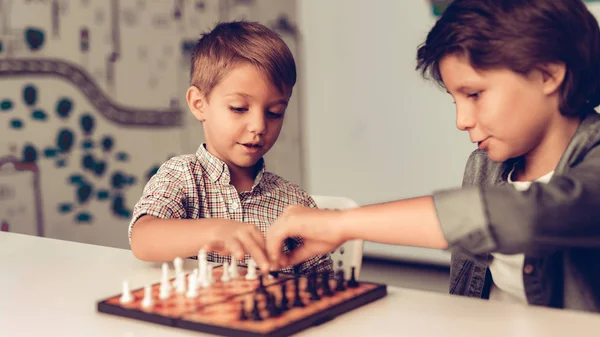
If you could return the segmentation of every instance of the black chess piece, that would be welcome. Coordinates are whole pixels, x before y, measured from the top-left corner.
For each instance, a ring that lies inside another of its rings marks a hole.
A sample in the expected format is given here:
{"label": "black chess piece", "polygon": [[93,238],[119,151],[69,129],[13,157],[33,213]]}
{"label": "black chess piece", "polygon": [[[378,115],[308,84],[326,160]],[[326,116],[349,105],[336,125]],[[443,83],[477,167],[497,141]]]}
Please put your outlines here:
{"label": "black chess piece", "polygon": [[281,312],[280,311],[276,304],[276,299],[274,295],[270,293],[269,292],[266,296],[266,308],[270,317],[275,317],[279,316]]}
{"label": "black chess piece", "polygon": [[284,282],[281,286],[281,292],[282,296],[280,301],[280,305],[279,307],[282,312],[288,310],[289,301],[287,297],[287,287],[285,283]]}
{"label": "black chess piece", "polygon": [[315,275],[315,274],[310,273],[312,274],[307,275],[306,280],[307,278],[307,281],[305,291],[307,293],[311,293],[313,290],[314,286],[313,282]]}
{"label": "black chess piece", "polygon": [[355,277],[355,267],[352,267],[351,279],[348,281],[347,286],[350,288],[355,288],[359,286],[359,285]]}
{"label": "black chess piece", "polygon": [[317,277],[315,274],[311,279],[312,286],[311,287],[309,293],[310,291],[310,300],[312,301],[316,301],[321,299],[321,297],[318,292],[319,287],[318,286]]}
{"label": "black chess piece", "polygon": [[260,312],[258,308],[258,302],[256,298],[254,298],[253,308],[252,313],[252,319],[255,321],[262,321],[262,316],[261,318]]}
{"label": "black chess piece", "polygon": [[330,281],[329,272],[327,270],[323,272],[321,278],[321,287],[323,290],[322,295],[325,296],[332,296],[333,294],[332,290],[331,289],[329,281]]}
{"label": "black chess piece", "polygon": [[256,291],[256,293],[261,294],[266,294],[266,289],[264,285],[263,274],[260,274],[258,278],[259,280],[259,286]]}
{"label": "black chess piece", "polygon": [[294,293],[294,301],[292,305],[294,307],[303,307],[305,306],[302,300],[300,295],[299,282],[299,278],[297,277],[295,278],[294,279],[294,286],[295,284]]}
{"label": "black chess piece", "polygon": [[240,304],[240,314],[239,319],[242,321],[244,321],[248,319],[247,315],[246,314],[245,306],[245,302],[243,299]]}
{"label": "black chess piece", "polygon": [[344,291],[345,289],[344,281],[345,283],[344,275],[344,271],[341,269],[336,272],[336,286],[335,291],[337,292]]}

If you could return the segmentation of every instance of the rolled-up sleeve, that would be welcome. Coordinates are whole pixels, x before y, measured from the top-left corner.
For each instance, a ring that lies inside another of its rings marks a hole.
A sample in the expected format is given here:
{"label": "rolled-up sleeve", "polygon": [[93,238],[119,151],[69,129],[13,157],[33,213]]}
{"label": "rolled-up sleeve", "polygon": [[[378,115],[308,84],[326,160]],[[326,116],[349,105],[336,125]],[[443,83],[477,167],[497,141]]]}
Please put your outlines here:
{"label": "rolled-up sleeve", "polygon": [[150,215],[161,219],[176,218],[186,218],[186,210],[185,206],[186,202],[185,180],[184,176],[185,171],[181,163],[172,161],[168,161],[161,166],[157,172],[148,182],[144,188],[142,196],[134,207],[132,218],[130,222],[128,231],[129,241],[131,245],[131,235],[135,224],[138,219],[145,215]]}
{"label": "rolled-up sleeve", "polygon": [[457,248],[476,254],[492,252],[511,254],[528,252],[551,251],[563,248],[600,248],[600,146],[596,145],[581,158],[573,159],[575,164],[563,172],[557,172],[548,183],[534,182],[526,191],[519,191],[510,185],[492,186],[477,185],[435,192],[433,196],[438,217],[444,234],[449,244],[449,249]]}

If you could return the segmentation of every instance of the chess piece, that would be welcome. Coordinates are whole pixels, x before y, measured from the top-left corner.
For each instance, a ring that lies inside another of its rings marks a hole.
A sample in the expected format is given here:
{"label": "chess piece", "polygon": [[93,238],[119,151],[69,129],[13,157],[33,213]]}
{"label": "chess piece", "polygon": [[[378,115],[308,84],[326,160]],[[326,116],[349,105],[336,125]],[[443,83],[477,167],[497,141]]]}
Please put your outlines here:
{"label": "chess piece", "polygon": [[247,315],[246,314],[245,306],[245,302],[243,299],[240,303],[240,314],[239,319],[242,321],[244,321],[248,319]]}
{"label": "chess piece", "polygon": [[197,270],[193,270],[195,271],[189,275],[188,280],[188,290],[186,294],[187,299],[188,298],[194,298],[198,296],[197,285],[197,278],[198,280],[197,274]]}
{"label": "chess piece", "polygon": [[170,283],[169,280],[169,268],[167,263],[165,262],[166,263],[162,263],[162,268],[161,283],[160,287],[161,291],[166,291],[170,292],[171,288],[172,288]]}
{"label": "chess piece", "polygon": [[329,281],[330,281],[329,274],[329,270],[328,272],[327,270],[323,272],[321,280],[322,287],[321,287],[323,290],[322,295],[325,296],[333,296],[333,293],[331,289]]}
{"label": "chess piece", "polygon": [[262,316],[261,318],[260,312],[258,308],[258,302],[256,298],[254,298],[253,305],[252,315],[252,319],[255,321],[262,321]]}
{"label": "chess piece", "polygon": [[297,277],[295,278],[294,279],[294,286],[295,284],[294,293],[294,301],[292,305],[294,307],[303,307],[305,306],[303,302],[302,301],[300,294],[299,282],[299,278]]}
{"label": "chess piece", "polygon": [[306,293],[312,293],[313,289],[316,285],[315,284],[316,278],[315,280],[316,274],[312,273],[307,276],[307,284],[305,290]]}
{"label": "chess piece", "polygon": [[321,299],[321,298],[318,292],[318,288],[316,285],[316,279],[314,279],[313,283],[314,283],[310,290],[310,300],[312,301],[316,301]]}
{"label": "chess piece", "polygon": [[208,286],[214,283],[213,270],[213,265],[208,265],[207,270],[207,275],[206,280],[207,286]]}
{"label": "chess piece", "polygon": [[130,289],[128,281],[123,281],[122,286],[123,290],[122,291],[122,295],[120,298],[120,303],[124,304],[129,303],[130,303],[133,301],[133,297]]}
{"label": "chess piece", "polygon": [[175,273],[176,275],[183,272],[183,261],[181,257],[176,257],[174,260],[173,265],[174,263]]}
{"label": "chess piece", "polygon": [[239,276],[238,268],[236,259],[233,255],[231,258],[230,272],[229,270],[231,280],[232,279],[237,279]]}
{"label": "chess piece", "polygon": [[249,259],[247,267],[247,273],[245,277],[246,280],[253,280],[257,279],[256,266],[257,268],[256,263],[253,259]]}
{"label": "chess piece", "polygon": [[262,294],[266,294],[266,289],[264,285],[263,276],[261,273],[258,278],[259,280],[259,286],[256,291],[257,293]]}
{"label": "chess piece", "polygon": [[281,312],[280,311],[278,307],[276,305],[276,299],[274,295],[270,293],[267,293],[266,298],[266,308],[269,315],[269,317],[275,317],[279,316]]}
{"label": "chess piece", "polygon": [[154,303],[152,296],[152,292],[151,285],[146,285],[144,289],[144,295],[143,299],[141,303],[142,307],[147,308],[151,307]]}
{"label": "chess piece", "polygon": [[185,293],[186,289],[186,284],[185,273],[181,272],[177,274],[175,282],[175,288],[177,293],[181,294]]}
{"label": "chess piece", "polygon": [[347,285],[349,288],[355,288],[359,286],[359,285],[355,277],[355,267],[352,267],[351,278],[348,282]]}
{"label": "chess piece", "polygon": [[287,287],[285,283],[284,282],[281,286],[281,293],[282,295],[279,308],[282,312],[288,310],[289,301],[287,297]]}
{"label": "chess piece", "polygon": [[344,291],[345,289],[344,281],[345,283],[344,275],[344,271],[341,269],[336,272],[336,286],[335,291],[337,292]]}
{"label": "chess piece", "polygon": [[230,281],[229,268],[229,263],[226,261],[224,261],[222,269],[223,271],[221,279],[221,282],[228,282]]}

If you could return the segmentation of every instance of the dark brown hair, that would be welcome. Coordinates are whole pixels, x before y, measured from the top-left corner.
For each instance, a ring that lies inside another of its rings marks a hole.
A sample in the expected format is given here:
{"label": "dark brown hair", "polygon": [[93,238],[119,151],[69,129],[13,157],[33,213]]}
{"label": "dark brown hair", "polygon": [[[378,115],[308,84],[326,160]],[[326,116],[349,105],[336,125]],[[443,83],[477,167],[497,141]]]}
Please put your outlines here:
{"label": "dark brown hair", "polygon": [[255,22],[239,21],[218,23],[210,32],[203,34],[193,49],[191,62],[190,79],[191,84],[197,87],[208,99],[212,90],[232,68],[242,63],[247,62],[255,66],[268,77],[277,88],[283,93],[289,91],[289,95],[296,82],[296,67],[294,58],[289,48],[278,34],[261,24]]}
{"label": "dark brown hair", "polygon": [[560,88],[560,98],[559,109],[563,115],[574,116],[586,113],[589,108],[594,108],[600,104],[600,29],[597,21],[581,0],[454,0],[443,13],[427,36],[425,43],[419,47],[417,54],[417,68],[425,78],[427,72],[439,84],[443,86],[439,65],[440,60],[447,55],[457,53],[467,57],[472,67],[479,70],[506,68],[524,75],[544,64],[561,62],[565,64],[566,70],[565,78]]}

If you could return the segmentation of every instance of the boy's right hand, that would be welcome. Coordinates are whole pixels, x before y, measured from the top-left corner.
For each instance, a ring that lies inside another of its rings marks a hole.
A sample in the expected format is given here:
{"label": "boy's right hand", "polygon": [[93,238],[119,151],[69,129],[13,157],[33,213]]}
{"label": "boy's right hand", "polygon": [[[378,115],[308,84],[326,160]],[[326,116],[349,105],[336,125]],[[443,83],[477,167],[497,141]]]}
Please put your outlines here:
{"label": "boy's right hand", "polygon": [[238,261],[244,259],[245,254],[249,254],[263,273],[268,273],[270,266],[268,258],[267,260],[265,240],[263,235],[255,225],[246,223],[234,222],[231,225],[223,226],[216,234],[214,239],[203,247],[207,252],[213,251],[223,255],[233,255]]}

